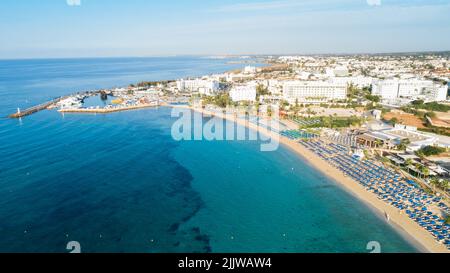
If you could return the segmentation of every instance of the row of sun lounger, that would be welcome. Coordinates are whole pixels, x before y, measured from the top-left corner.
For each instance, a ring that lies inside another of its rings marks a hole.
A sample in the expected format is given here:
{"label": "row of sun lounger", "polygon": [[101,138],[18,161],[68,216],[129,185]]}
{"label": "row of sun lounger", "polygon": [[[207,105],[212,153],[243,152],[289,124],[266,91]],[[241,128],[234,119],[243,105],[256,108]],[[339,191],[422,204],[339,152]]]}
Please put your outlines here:
{"label": "row of sun lounger", "polygon": [[308,139],[317,138],[318,136],[314,134],[299,130],[285,130],[280,133],[281,135],[286,137],[292,140],[303,139]]}
{"label": "row of sun lounger", "polygon": [[429,232],[441,243],[445,245],[450,249],[450,225],[445,223],[445,221],[437,211],[439,210],[449,216],[450,210],[448,206],[441,201],[441,198],[432,196],[419,187],[412,181],[406,180],[397,173],[372,160],[361,160],[350,155],[350,150],[346,146],[334,143],[328,144],[320,140],[308,141],[300,140],[299,143],[315,153],[348,176],[352,178],[363,186],[369,191],[377,195],[378,198],[388,203],[402,211],[421,226]]}

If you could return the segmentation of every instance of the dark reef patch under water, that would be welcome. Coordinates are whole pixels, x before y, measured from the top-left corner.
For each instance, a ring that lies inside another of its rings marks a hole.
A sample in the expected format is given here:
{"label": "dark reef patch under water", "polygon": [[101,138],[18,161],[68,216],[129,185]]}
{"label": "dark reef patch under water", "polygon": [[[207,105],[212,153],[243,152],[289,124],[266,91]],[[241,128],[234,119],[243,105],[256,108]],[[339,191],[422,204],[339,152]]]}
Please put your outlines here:
{"label": "dark reef patch under water", "polygon": [[[27,129],[17,133],[16,137],[29,139],[20,149],[30,151],[10,161],[4,168],[10,170],[1,176],[1,185],[7,185],[0,190],[2,196],[0,214],[4,220],[0,222],[1,239],[0,252],[64,252],[66,243],[70,240],[79,241],[86,252],[175,252],[192,251],[201,252],[211,247],[198,230],[180,232],[179,227],[194,216],[204,205],[200,194],[191,188],[192,175],[172,157],[172,151],[178,146],[165,131],[159,129],[148,117],[149,113],[144,111],[105,116],[67,116],[63,119],[50,117],[55,113],[44,112],[35,116],[36,122],[43,122],[49,118],[48,126],[38,134],[27,134]],[[33,149],[34,143],[40,143],[45,136],[52,140],[39,145],[39,149]],[[80,136],[79,125],[91,133]],[[17,161],[36,163],[18,167]],[[127,125],[131,114],[137,122]],[[21,128],[33,125],[27,119]],[[156,121],[161,113],[153,111]],[[123,125],[116,127],[118,118]],[[195,240],[199,235],[203,240]],[[61,146],[54,150],[54,145]]]}

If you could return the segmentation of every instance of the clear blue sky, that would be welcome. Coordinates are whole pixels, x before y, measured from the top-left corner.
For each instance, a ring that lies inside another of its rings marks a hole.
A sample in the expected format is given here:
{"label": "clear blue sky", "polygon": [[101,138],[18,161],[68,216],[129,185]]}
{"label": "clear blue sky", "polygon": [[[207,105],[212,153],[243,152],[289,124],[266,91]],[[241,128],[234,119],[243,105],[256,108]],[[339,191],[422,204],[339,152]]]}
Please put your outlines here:
{"label": "clear blue sky", "polygon": [[95,56],[149,56],[195,54],[261,54],[391,52],[438,50],[450,50],[450,0],[275,0],[183,0],[161,1],[137,0],[1,0],[0,5],[0,58],[90,57]]}

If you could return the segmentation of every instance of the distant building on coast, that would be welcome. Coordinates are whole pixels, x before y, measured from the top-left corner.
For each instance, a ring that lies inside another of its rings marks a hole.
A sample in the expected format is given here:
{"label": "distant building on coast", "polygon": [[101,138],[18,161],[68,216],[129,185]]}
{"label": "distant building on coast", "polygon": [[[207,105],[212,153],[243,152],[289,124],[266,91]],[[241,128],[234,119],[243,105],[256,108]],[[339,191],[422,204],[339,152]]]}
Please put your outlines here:
{"label": "distant building on coast", "polygon": [[326,102],[334,100],[342,100],[346,99],[347,95],[347,85],[343,83],[335,83],[331,81],[289,81],[284,83],[283,88],[283,95],[286,100],[292,104],[297,101],[301,103],[319,103]]}
{"label": "distant building on coast", "polygon": [[257,68],[254,66],[247,66],[245,67],[243,72],[246,74],[253,74],[257,73]]}
{"label": "distant building on coast", "polygon": [[198,92],[201,94],[208,95],[212,95],[216,94],[219,90],[220,85],[218,81],[214,80],[206,80],[200,79],[186,80],[182,79],[177,81],[177,87],[179,91],[184,92],[186,91],[191,92]]}
{"label": "distant building on coast", "polygon": [[235,102],[246,101],[256,101],[256,86],[254,85],[238,85],[240,86],[235,86],[231,89],[230,94],[231,99]]}

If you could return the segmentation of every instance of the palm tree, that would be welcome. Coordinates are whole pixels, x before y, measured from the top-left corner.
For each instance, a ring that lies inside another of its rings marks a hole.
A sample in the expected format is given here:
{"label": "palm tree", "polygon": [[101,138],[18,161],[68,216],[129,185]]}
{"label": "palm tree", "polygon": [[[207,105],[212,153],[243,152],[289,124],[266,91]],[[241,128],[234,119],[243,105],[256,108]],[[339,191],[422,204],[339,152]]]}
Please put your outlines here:
{"label": "palm tree", "polygon": [[419,178],[420,178],[422,166],[421,165],[417,163],[418,164],[415,164],[416,171]]}
{"label": "palm tree", "polygon": [[272,107],[269,105],[267,109],[267,113],[269,117],[272,117]]}
{"label": "palm tree", "polygon": [[376,147],[380,147],[383,143],[380,139],[376,139],[375,143]]}
{"label": "palm tree", "polygon": [[422,166],[422,168],[421,172],[423,173],[424,177],[428,177],[430,172],[429,168],[425,167],[427,166]]}
{"label": "palm tree", "polygon": [[412,142],[407,138],[405,139],[403,139],[401,140],[399,145],[397,145],[398,150],[402,150],[402,151],[406,150],[407,146]]}
{"label": "palm tree", "polygon": [[405,164],[406,167],[410,167],[411,166],[413,162],[412,163],[412,159],[408,158],[409,159],[406,159],[404,164]]}
{"label": "palm tree", "polygon": [[434,186],[433,187],[434,192],[437,186],[438,188],[440,184],[440,183],[438,179],[436,178],[432,178],[430,181],[430,185]]}
{"label": "palm tree", "polygon": [[443,179],[440,183],[440,185],[444,190],[448,190],[450,187],[450,183],[449,181],[444,179],[444,181]]}

